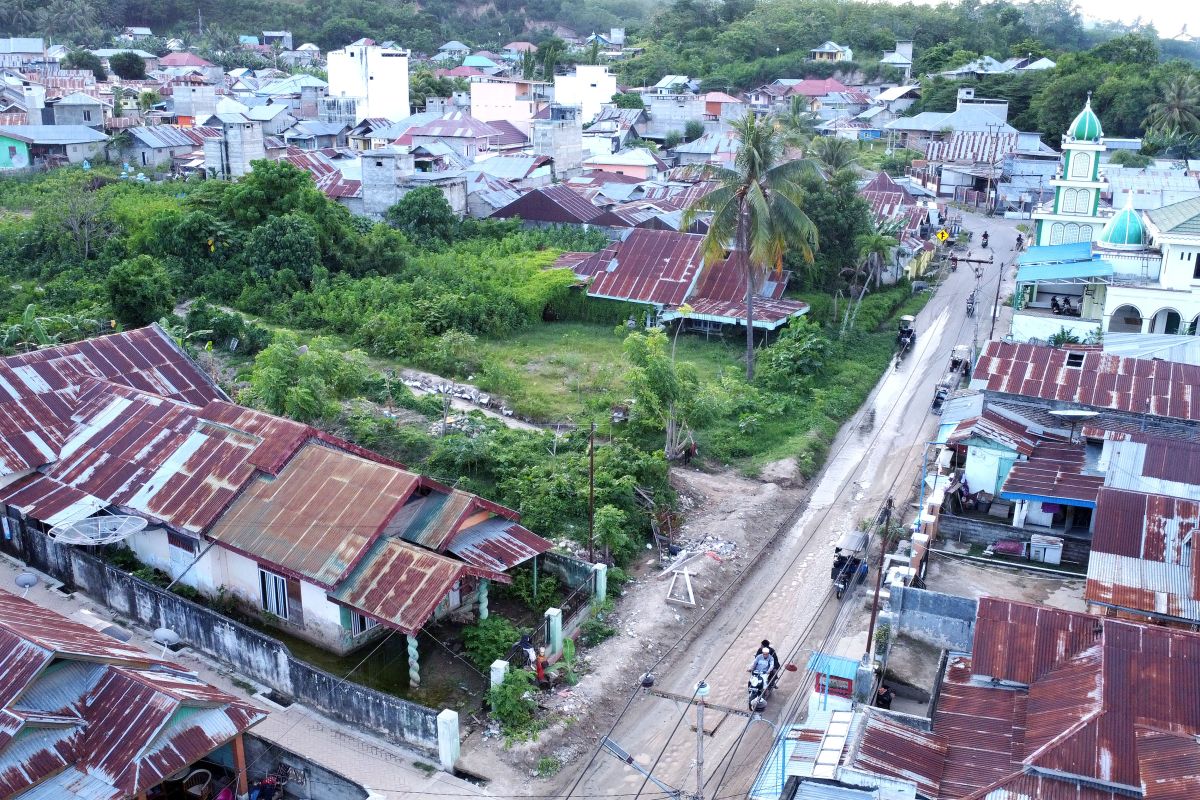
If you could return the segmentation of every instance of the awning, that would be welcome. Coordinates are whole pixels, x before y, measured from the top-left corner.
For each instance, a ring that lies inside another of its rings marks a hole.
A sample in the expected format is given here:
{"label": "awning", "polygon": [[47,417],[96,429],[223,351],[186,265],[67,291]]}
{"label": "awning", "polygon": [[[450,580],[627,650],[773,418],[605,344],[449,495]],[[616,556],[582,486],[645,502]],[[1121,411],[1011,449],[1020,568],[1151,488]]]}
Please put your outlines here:
{"label": "awning", "polygon": [[1028,283],[1077,280],[1085,278],[1111,278],[1114,273],[1114,266],[1108,261],[1090,259],[1085,261],[1029,264],[1018,267],[1017,283]]}
{"label": "awning", "polygon": [[496,517],[465,529],[456,534],[448,546],[449,551],[469,564],[484,569],[503,572],[551,549],[552,544],[515,522],[501,517]]}
{"label": "awning", "polygon": [[1091,241],[1055,245],[1035,246],[1030,247],[1018,257],[1018,266],[1059,262],[1073,262],[1091,260]]}

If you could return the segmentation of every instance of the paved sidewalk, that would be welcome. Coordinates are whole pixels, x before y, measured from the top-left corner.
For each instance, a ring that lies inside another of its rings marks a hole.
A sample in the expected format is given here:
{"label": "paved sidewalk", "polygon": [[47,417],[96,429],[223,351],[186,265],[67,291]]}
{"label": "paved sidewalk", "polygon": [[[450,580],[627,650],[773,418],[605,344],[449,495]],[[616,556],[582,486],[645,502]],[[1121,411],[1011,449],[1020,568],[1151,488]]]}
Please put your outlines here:
{"label": "paved sidewalk", "polygon": [[[282,710],[248,694],[245,688],[235,683],[239,676],[187,647],[182,652],[168,654],[169,659],[195,672],[203,679],[229,693],[248,700],[269,712],[268,717],[252,729],[253,734],[343,777],[367,790],[372,800],[399,800],[415,795],[488,796],[486,789],[437,770],[436,761],[331,720],[298,703]],[[163,649],[152,640],[151,633],[131,624],[81,593],[69,596],[49,587],[59,585],[54,579],[32,570],[42,579],[26,596],[30,601],[96,629],[114,624],[133,635],[129,643],[157,657]],[[0,555],[0,586],[16,593],[15,577],[25,568],[8,556]]]}

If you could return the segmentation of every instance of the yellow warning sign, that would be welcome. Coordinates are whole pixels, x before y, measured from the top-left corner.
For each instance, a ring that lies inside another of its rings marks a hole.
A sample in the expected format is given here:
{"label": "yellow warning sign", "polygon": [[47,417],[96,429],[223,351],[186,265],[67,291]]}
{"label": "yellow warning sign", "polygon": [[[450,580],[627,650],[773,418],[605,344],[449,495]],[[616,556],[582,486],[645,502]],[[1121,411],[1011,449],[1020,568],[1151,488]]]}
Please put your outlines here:
{"label": "yellow warning sign", "polygon": [[937,232],[936,237],[939,241],[943,243],[947,241],[949,237],[949,233],[945,229],[941,229]]}

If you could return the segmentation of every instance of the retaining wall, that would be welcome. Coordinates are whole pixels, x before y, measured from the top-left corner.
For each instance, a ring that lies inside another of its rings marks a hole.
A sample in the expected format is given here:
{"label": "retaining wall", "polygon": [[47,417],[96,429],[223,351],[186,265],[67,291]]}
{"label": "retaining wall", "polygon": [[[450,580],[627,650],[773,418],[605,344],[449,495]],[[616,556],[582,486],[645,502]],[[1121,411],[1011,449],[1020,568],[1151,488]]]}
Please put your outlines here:
{"label": "retaining wall", "polygon": [[390,742],[438,754],[437,716],[438,711],[341,679],[294,657],[283,643],[227,617],[117,569],[78,548],[60,546],[38,531],[22,525],[11,539],[4,540],[1,548],[41,571],[147,629],[166,627],[178,633],[182,642],[196,650],[230,665],[235,671],[339,721],[365,728]]}

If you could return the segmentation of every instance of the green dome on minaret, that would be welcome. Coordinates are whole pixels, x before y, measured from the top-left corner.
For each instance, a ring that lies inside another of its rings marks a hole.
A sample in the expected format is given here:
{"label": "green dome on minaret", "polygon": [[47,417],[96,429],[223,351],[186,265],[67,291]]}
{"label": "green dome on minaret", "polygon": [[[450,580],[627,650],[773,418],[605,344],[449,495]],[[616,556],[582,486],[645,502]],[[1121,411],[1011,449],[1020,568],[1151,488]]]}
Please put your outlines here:
{"label": "green dome on minaret", "polygon": [[1084,108],[1071,124],[1068,133],[1074,140],[1086,142],[1097,142],[1103,135],[1100,121],[1091,108],[1089,96]]}
{"label": "green dome on minaret", "polygon": [[1107,223],[1098,238],[1098,242],[1101,246],[1127,249],[1132,248],[1139,248],[1144,244],[1145,230],[1140,214],[1133,208],[1133,196],[1131,192],[1124,208]]}

